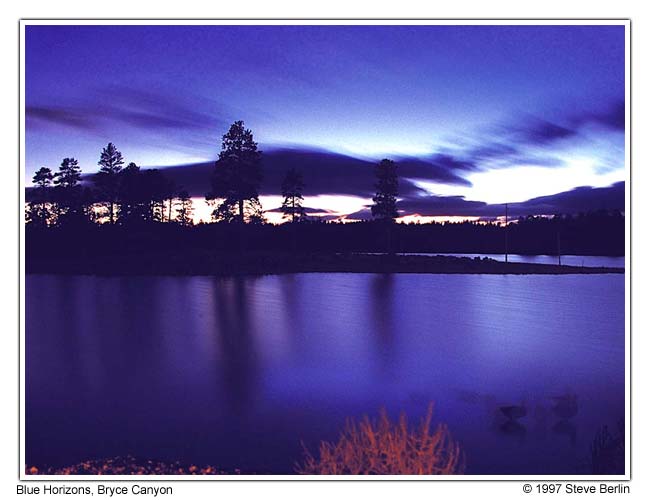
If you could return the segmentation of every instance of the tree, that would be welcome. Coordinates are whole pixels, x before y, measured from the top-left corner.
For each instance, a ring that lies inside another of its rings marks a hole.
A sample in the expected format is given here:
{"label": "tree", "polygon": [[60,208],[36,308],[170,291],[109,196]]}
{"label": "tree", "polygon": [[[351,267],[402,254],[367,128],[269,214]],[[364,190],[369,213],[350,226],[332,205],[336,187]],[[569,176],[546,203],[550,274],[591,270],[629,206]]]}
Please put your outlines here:
{"label": "tree", "polygon": [[176,187],[174,182],[163,176],[164,180],[164,183],[161,187],[162,193],[164,197],[163,202],[163,215],[162,220],[164,221],[164,206],[165,200],[167,203],[167,222],[172,222],[172,212],[173,204],[176,192]]}
{"label": "tree", "polygon": [[384,159],[377,165],[375,173],[377,180],[375,185],[376,189],[376,194],[373,198],[374,205],[371,208],[372,215],[377,219],[393,222],[398,214],[396,206],[398,191],[398,181],[395,164],[392,160]]}
{"label": "tree", "polygon": [[81,178],[81,171],[78,162],[75,158],[64,158],[57,173],[53,177],[54,191],[55,199],[57,203],[58,223],[80,222],[85,219],[86,214],[84,209],[82,188],[80,184]]}
{"label": "tree", "polygon": [[283,217],[291,220],[291,222],[295,222],[304,216],[305,211],[302,205],[304,199],[302,195],[304,184],[302,174],[292,167],[287,172],[281,186],[282,194],[284,198],[281,208],[283,213]]}
{"label": "tree", "polygon": [[27,217],[27,221],[36,225],[43,226],[50,224],[52,215],[51,204],[51,185],[54,177],[51,170],[46,167],[41,167],[33,176],[32,181],[35,186],[33,198],[28,204]]}
{"label": "tree", "polygon": [[193,202],[186,190],[181,190],[178,194],[177,202],[176,217],[175,219],[178,224],[182,226],[191,226],[193,223]]}
{"label": "tree", "polygon": [[206,196],[206,201],[222,200],[213,212],[213,217],[217,220],[231,221],[236,218],[239,222],[244,223],[247,211],[250,221],[257,220],[259,216],[257,208],[259,204],[259,196],[258,192],[262,177],[260,164],[261,153],[257,148],[257,144],[253,139],[253,134],[249,129],[245,129],[243,121],[235,121],[222,139],[222,150],[216,163],[212,181],[212,189]]}
{"label": "tree", "polygon": [[142,174],[138,165],[131,161],[119,174],[119,189],[120,219],[123,224],[131,224],[141,222],[146,219],[148,207],[147,201],[144,196]]}
{"label": "tree", "polygon": [[119,189],[120,179],[119,174],[124,163],[121,152],[111,143],[109,143],[102,151],[98,165],[100,165],[100,171],[94,176],[94,181],[99,191],[101,200],[108,209],[109,221],[112,225],[117,221],[119,206]]}
{"label": "tree", "polygon": [[149,221],[164,222],[165,218],[165,201],[170,197],[169,193],[172,188],[171,183],[158,169],[152,169],[150,170],[145,170],[142,180],[142,194],[144,198],[146,207],[145,214],[145,220]]}

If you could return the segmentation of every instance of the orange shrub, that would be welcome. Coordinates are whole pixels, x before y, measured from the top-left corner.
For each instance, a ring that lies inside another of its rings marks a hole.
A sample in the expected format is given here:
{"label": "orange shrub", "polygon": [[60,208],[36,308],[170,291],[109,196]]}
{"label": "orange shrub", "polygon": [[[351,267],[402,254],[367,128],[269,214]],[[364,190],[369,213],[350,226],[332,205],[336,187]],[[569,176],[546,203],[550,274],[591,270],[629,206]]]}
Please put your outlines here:
{"label": "orange shrub", "polygon": [[397,423],[391,422],[383,408],[380,412],[379,419],[372,421],[365,415],[359,423],[349,419],[337,443],[321,442],[319,458],[313,456],[305,448],[305,461],[295,469],[301,474],[322,474],[341,475],[345,474],[418,475],[462,474],[464,470],[464,456],[458,444],[453,440],[447,427],[440,423],[432,433],[431,424],[433,405],[429,405],[427,414],[417,429],[409,430],[406,416],[402,413]]}

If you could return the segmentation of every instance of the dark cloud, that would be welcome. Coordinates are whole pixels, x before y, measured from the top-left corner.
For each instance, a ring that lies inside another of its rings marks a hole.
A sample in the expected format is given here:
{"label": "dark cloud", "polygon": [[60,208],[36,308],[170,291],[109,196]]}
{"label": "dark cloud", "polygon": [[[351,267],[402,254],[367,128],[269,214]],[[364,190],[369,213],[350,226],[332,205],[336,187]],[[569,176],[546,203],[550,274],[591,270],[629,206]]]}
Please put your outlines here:
{"label": "dark cloud", "polygon": [[112,86],[97,92],[95,100],[106,103],[100,109],[115,119],[136,127],[147,129],[177,129],[181,130],[196,129],[203,129],[210,130],[216,126],[225,127],[226,123],[216,103],[187,94],[175,95],[168,95],[162,92],[144,91],[123,86]]}
{"label": "dark cloud", "polygon": [[548,196],[538,197],[519,204],[513,204],[513,209],[520,213],[516,215],[530,215],[564,213],[576,213],[604,209],[625,211],[625,182],[619,182],[607,187],[597,188],[585,186],[575,188],[569,191]]}
{"label": "dark cloud", "polygon": [[26,126],[48,123],[76,128],[88,129],[89,130],[96,127],[96,121],[86,112],[82,110],[62,107],[34,106],[26,106],[25,112],[26,122]]}
{"label": "dark cloud", "polygon": [[117,126],[137,128],[149,132],[158,132],[168,130],[175,130],[180,132],[221,129],[226,127],[227,122],[216,109],[210,109],[210,113],[197,111],[197,109],[215,108],[217,104],[186,95],[181,98],[151,91],[146,92],[125,87],[110,87],[95,92],[89,101],[82,101],[66,106],[26,106],[26,116],[28,123],[34,120],[55,125],[61,125],[84,130],[104,129],[111,130]]}
{"label": "dark cloud", "polygon": [[446,184],[466,186],[472,186],[470,182],[459,174],[476,171],[478,168],[472,161],[460,159],[455,157],[450,154],[438,154],[431,157],[423,159],[407,158],[396,160],[399,174],[402,178],[412,179],[427,180]]}
{"label": "dark cloud", "polygon": [[411,215],[418,214],[424,216],[443,216],[447,215],[468,216],[475,216],[484,214],[487,206],[486,202],[474,201],[469,201],[461,196],[443,196],[431,195],[414,198],[404,199],[398,202],[398,208],[401,215]]}
{"label": "dark cloud", "polygon": [[372,216],[371,209],[368,207],[355,212],[348,214],[341,218],[348,220],[369,220],[373,218]]}
{"label": "dark cloud", "polygon": [[624,99],[602,103],[591,109],[587,110],[567,112],[559,115],[552,121],[538,117],[528,116],[519,119],[508,127],[516,144],[520,141],[525,145],[542,146],[561,140],[571,138],[580,134],[584,127],[591,124],[596,124],[615,131],[625,131],[625,104]]}
{"label": "dark cloud", "polygon": [[[306,215],[310,215],[333,214],[337,213],[332,210],[322,208],[306,207],[302,207]],[[266,210],[266,212],[275,213],[282,213],[283,211],[281,207],[277,207],[277,208]]]}
{"label": "dark cloud", "polygon": [[585,133],[584,129],[591,125],[596,125],[610,131],[625,131],[625,101],[611,101],[598,108],[580,111],[573,110],[558,114],[550,119],[527,114],[514,117],[504,123],[490,127],[473,139],[464,139],[466,143],[451,151],[452,157],[458,162],[463,162],[479,170],[495,169],[526,165],[554,168],[564,166],[565,162],[557,156],[556,143],[573,139]]}
{"label": "dark cloud", "polygon": [[467,152],[468,156],[474,160],[481,160],[500,159],[510,157],[519,153],[519,149],[511,145],[500,142],[489,142],[478,145]]}
{"label": "dark cloud", "polygon": [[606,127],[615,131],[625,131],[625,102],[621,100],[611,103],[603,109],[599,111],[590,111],[581,113],[577,113],[572,116],[571,120],[575,127],[580,127],[592,123]]}
{"label": "dark cloud", "polygon": [[[304,196],[313,196],[322,194],[337,195],[350,195],[369,198],[375,194],[375,162],[325,151],[298,149],[267,150],[262,155],[263,180],[260,193],[266,195],[280,195],[282,181],[288,169],[293,168],[302,173],[305,185]],[[458,174],[474,167],[464,162],[454,162],[453,158],[446,156],[429,160],[404,159],[396,160],[401,196],[415,196],[427,193],[410,179],[415,179],[454,185],[471,185]],[[214,167],[214,162],[205,162],[164,168],[164,173],[178,185],[182,186],[193,196],[203,196],[209,190],[211,177]]]}
{"label": "dark cloud", "polygon": [[[513,217],[532,215],[550,215],[558,213],[572,214],[602,209],[625,211],[625,182],[620,182],[607,187],[600,188],[588,187],[580,187],[564,192],[552,195],[534,198],[520,203],[509,204],[509,214]],[[432,195],[405,199],[397,203],[401,215],[442,216],[476,216],[484,218],[504,215],[505,209],[503,204],[488,204],[483,202],[466,200],[460,196],[436,196]]]}
{"label": "dark cloud", "polygon": [[[484,170],[502,168],[507,168],[515,166],[529,165],[553,168],[557,167],[561,167],[565,165],[564,161],[554,156],[552,152],[545,148],[541,152],[536,148],[530,148],[525,142],[523,147],[516,147],[513,145],[497,141],[492,142],[488,141],[478,146],[467,149],[464,154],[467,162],[476,166],[478,170]],[[460,156],[464,153],[458,153]]]}
{"label": "dark cloud", "polygon": [[571,129],[559,124],[538,118],[530,117],[522,122],[514,128],[515,136],[517,140],[529,145],[545,145],[555,141],[572,137],[578,134],[577,129]]}

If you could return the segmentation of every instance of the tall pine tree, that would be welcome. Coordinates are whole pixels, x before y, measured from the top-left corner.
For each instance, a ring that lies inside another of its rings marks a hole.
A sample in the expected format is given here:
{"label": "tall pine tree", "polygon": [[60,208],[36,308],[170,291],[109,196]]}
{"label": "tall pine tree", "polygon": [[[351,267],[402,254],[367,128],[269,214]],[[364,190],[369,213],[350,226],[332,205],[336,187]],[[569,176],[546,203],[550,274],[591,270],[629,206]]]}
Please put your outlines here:
{"label": "tall pine tree", "polygon": [[372,215],[377,219],[392,222],[398,215],[396,206],[398,191],[398,181],[395,164],[392,160],[384,159],[376,166],[375,175],[376,173],[376,194],[373,198],[374,203],[371,208]]}
{"label": "tall pine tree", "polygon": [[245,128],[243,121],[235,121],[222,139],[222,149],[217,160],[212,180],[212,189],[206,196],[206,200],[210,201],[221,200],[212,215],[216,220],[225,221],[237,220],[242,223],[246,220],[253,222],[259,221],[260,215],[258,190],[262,180],[261,165],[261,153],[258,149],[251,130]]}
{"label": "tall pine tree", "polygon": [[51,203],[51,187],[53,179],[52,171],[47,167],[41,167],[33,176],[32,181],[35,186],[32,198],[28,205],[27,216],[27,221],[35,225],[44,227],[50,224],[52,216]]}
{"label": "tall pine tree", "polygon": [[394,221],[398,214],[397,210],[398,180],[395,163],[392,160],[384,159],[376,166],[375,175],[376,173],[376,193],[373,199],[374,203],[371,208],[372,215],[377,220],[381,222],[381,226],[385,226],[386,251],[392,255],[393,251],[392,236]]}
{"label": "tall pine tree", "polygon": [[59,168],[59,171],[54,175],[55,197],[58,207],[58,224],[75,223],[80,223],[85,217],[85,212],[83,204],[82,189],[80,184],[81,178],[81,169],[76,158],[64,158]]}
{"label": "tall pine tree", "polygon": [[284,198],[281,208],[283,213],[283,217],[288,219],[292,222],[299,220],[304,216],[304,209],[302,204],[304,200],[302,194],[304,187],[304,183],[302,174],[292,167],[287,172],[281,186],[282,194]]}
{"label": "tall pine tree", "polygon": [[94,181],[98,190],[101,201],[106,207],[108,212],[109,222],[114,225],[117,220],[119,212],[120,178],[119,176],[124,161],[121,152],[111,143],[109,143],[102,151],[98,164],[100,168],[99,172],[94,176]]}

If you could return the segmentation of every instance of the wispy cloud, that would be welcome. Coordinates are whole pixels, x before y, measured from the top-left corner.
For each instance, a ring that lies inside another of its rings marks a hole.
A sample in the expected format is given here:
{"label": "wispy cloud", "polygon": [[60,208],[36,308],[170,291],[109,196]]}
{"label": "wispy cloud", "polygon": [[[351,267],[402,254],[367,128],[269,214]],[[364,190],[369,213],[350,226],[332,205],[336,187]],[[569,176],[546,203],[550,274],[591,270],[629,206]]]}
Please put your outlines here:
{"label": "wispy cloud", "polygon": [[[218,105],[214,102],[208,102],[195,96],[175,96],[153,91],[146,91],[120,86],[113,86],[92,92],[86,97],[65,105],[31,105],[26,107],[26,116],[30,125],[36,122],[40,125],[49,124],[56,126],[66,126],[80,130],[93,131],[97,130],[108,131],[126,127],[152,133],[172,130],[182,135],[188,131],[202,130],[207,131],[224,128],[227,123],[223,112],[217,111]],[[206,108],[210,108],[210,112],[198,111]]]}

